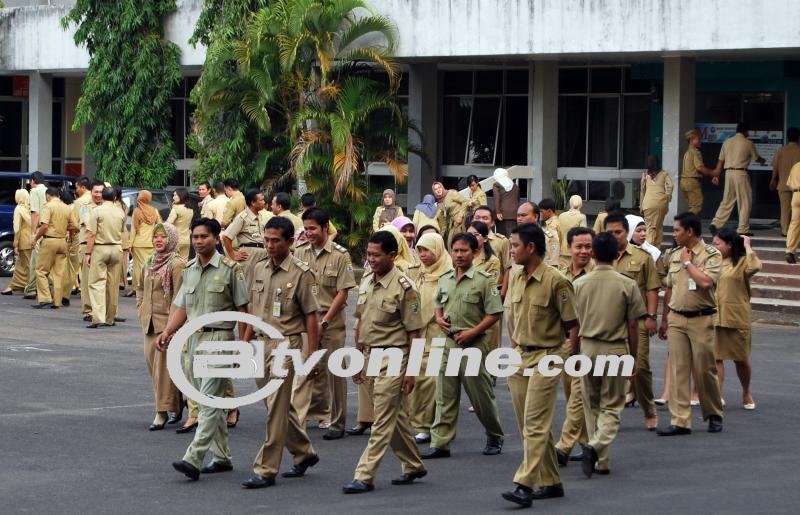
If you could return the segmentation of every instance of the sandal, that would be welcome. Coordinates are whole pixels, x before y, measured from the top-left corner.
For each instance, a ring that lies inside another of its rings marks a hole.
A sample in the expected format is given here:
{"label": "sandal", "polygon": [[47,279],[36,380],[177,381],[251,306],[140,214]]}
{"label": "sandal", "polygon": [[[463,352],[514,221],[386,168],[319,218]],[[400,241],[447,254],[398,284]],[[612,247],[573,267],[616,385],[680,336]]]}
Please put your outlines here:
{"label": "sandal", "polygon": [[[238,408],[235,409],[230,411],[229,412],[227,418],[227,427],[230,428],[234,428],[238,424],[239,416],[240,418],[240,413]],[[235,413],[235,417],[232,422],[231,420],[231,416],[234,412]]]}

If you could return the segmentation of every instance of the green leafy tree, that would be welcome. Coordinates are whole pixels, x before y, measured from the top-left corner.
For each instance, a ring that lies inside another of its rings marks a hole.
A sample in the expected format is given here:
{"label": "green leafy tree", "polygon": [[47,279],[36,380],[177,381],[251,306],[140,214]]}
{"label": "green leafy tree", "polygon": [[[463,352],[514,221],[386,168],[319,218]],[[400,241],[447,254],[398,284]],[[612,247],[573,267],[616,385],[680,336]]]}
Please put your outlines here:
{"label": "green leafy tree", "polygon": [[94,125],[86,147],[97,166],[97,176],[112,183],[142,187],[158,188],[167,183],[174,174],[177,155],[170,131],[170,97],[181,79],[178,47],[164,38],[163,19],[177,8],[174,0],[122,0],[115,2],[99,0],[79,0],[62,21],[64,28],[76,23],[75,43],[86,46],[90,56],[89,66],[77,107],[73,131],[84,125]]}

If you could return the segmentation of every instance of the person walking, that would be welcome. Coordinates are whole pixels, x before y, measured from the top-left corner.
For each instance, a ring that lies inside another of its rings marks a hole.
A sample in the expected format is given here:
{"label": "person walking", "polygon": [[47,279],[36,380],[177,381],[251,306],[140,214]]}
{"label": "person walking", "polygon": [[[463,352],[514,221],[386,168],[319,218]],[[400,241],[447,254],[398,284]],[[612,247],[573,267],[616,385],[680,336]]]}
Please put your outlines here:
{"label": "person walking", "polygon": [[173,202],[172,207],[166,222],[174,225],[178,231],[180,239],[179,244],[179,254],[187,261],[189,257],[191,228],[192,221],[194,217],[194,211],[186,205],[189,198],[189,193],[187,188],[178,188],[173,193]]}
{"label": "person walking", "polygon": [[[152,193],[147,190],[141,190],[137,196],[137,207],[133,210],[132,220],[131,249],[133,258],[132,277],[134,288],[141,283],[141,274],[145,264],[154,251],[153,232],[156,225],[162,222],[160,213],[152,205]],[[177,246],[177,241],[173,242]]]}
{"label": "person walking", "polygon": [[697,129],[692,129],[685,134],[688,145],[688,147],[683,157],[682,170],[680,181],[680,188],[687,200],[688,206],[688,211],[700,216],[702,211],[703,203],[703,196],[701,182],[703,176],[715,177],[716,175],[714,170],[705,166],[700,149],[701,144],[700,133]]}
{"label": "person walking", "polygon": [[30,195],[26,189],[18,189],[15,193],[15,199],[16,205],[13,214],[12,226],[14,233],[13,246],[15,258],[15,269],[8,287],[2,291],[2,295],[12,295],[14,290],[24,292],[28,283],[29,267],[32,246],[31,217],[29,202]]}
{"label": "person walking", "polygon": [[[67,237],[78,230],[78,222],[71,208],[61,201],[57,188],[46,188],[46,203],[41,211],[38,230],[34,235],[31,244],[35,248],[41,239],[36,267],[37,303],[31,306],[39,310],[45,307],[56,309],[62,306],[63,285],[62,281],[65,270],[68,250]],[[53,284],[53,292],[51,297],[49,278]]]}
{"label": "person walking", "polygon": [[403,216],[402,208],[396,204],[396,193],[391,189],[385,189],[382,196],[383,204],[377,207],[373,216],[373,223],[372,221],[373,232],[377,231],[393,221],[396,218]]}
{"label": "person walking", "polygon": [[494,203],[494,207],[496,214],[498,231],[506,237],[510,237],[510,232],[517,224],[515,219],[520,200],[520,191],[518,185],[510,178],[507,170],[502,168],[497,168],[493,173],[493,177],[496,181],[492,188]]}
{"label": "person walking", "polygon": [[114,203],[116,195],[112,187],[105,187],[102,191],[103,204],[92,210],[87,228],[87,243],[84,262],[89,269],[88,278],[89,295],[92,311],[91,323],[86,328],[94,329],[103,326],[114,326],[117,313],[119,298],[119,282],[122,251],[122,237],[127,216]]}
{"label": "person walking", "polygon": [[795,253],[800,243],[800,163],[793,165],[786,183],[792,190],[792,194],[791,207],[792,211],[790,223],[787,232],[785,260],[790,264],[796,264],[796,258]]}
{"label": "person walking", "polygon": [[647,225],[647,241],[659,249],[663,240],[663,222],[669,207],[674,187],[674,183],[669,173],[661,168],[656,156],[650,154],[647,158],[647,169],[643,172],[640,183],[640,209]]}
{"label": "person walking", "polygon": [[786,237],[791,217],[791,207],[793,192],[787,183],[790,172],[794,165],[800,162],[800,130],[796,127],[791,127],[787,129],[787,144],[782,147],[775,153],[772,163],[772,174],[770,182],[770,189],[778,193],[780,205],[780,224],[782,236]]}

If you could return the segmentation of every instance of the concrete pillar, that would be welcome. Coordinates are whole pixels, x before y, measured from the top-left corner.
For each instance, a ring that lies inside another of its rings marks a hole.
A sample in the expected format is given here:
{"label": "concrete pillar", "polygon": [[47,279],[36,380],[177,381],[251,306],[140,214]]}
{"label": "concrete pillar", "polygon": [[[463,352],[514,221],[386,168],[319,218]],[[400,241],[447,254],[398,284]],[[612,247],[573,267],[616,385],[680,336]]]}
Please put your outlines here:
{"label": "concrete pillar", "polygon": [[683,154],[688,147],[683,134],[694,127],[695,99],[695,62],[694,58],[676,57],[665,57],[664,63],[663,105],[662,167],[670,173],[675,183],[675,188],[667,217],[665,219],[665,225],[671,226],[673,217],[677,214],[686,210],[687,206],[686,200],[680,191],[678,183]]}
{"label": "concrete pillar", "polygon": [[409,154],[408,159],[409,168],[407,206],[410,212],[409,217],[413,214],[412,207],[419,203],[424,195],[430,192],[430,185],[436,174],[438,163],[438,115],[439,111],[438,74],[437,65],[432,63],[409,64],[409,96],[408,115],[410,120],[415,123],[422,132],[423,136],[422,143],[415,132],[409,132],[409,140],[412,145],[421,145],[431,164],[426,163],[419,155]]}
{"label": "concrete pillar", "polygon": [[72,128],[75,118],[75,113],[81,93],[82,78],[72,77],[65,79],[65,92],[64,105],[65,121],[64,125],[65,143],[64,151],[65,167],[72,169],[79,166],[82,175],[85,171],[84,160],[83,158],[85,145],[84,136],[85,128],[81,127],[77,131],[73,131]]}
{"label": "concrete pillar", "polygon": [[28,168],[30,172],[40,171],[44,173],[52,173],[52,76],[35,72],[30,74],[29,95],[29,109]]}
{"label": "concrete pillar", "polygon": [[557,178],[558,97],[558,61],[537,61],[530,64],[529,79],[529,94],[528,163],[533,169],[534,178],[529,182],[527,195],[530,200],[537,202],[544,198],[552,196],[552,181]]}

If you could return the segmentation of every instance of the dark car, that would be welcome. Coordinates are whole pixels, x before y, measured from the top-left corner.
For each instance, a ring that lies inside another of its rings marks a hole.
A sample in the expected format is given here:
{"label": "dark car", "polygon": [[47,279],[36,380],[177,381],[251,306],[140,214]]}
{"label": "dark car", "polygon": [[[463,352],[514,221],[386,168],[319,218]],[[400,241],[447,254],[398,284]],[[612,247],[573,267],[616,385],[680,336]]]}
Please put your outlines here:
{"label": "dark car", "polygon": [[[16,190],[21,188],[30,189],[30,179],[32,173],[0,172],[0,276],[8,276],[14,273],[15,259],[13,248],[13,212],[16,206],[15,197]],[[76,177],[57,175],[45,175],[45,184],[49,187],[54,187],[74,191]]]}

